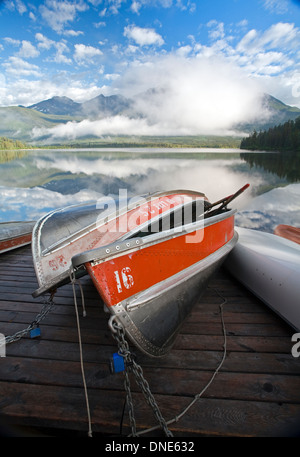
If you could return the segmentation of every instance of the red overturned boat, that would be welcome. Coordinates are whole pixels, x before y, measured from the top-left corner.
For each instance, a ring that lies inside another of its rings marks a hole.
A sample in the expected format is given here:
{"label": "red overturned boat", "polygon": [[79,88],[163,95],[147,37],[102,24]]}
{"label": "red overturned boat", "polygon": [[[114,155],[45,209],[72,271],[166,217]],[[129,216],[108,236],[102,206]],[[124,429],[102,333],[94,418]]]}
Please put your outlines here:
{"label": "red overturned boat", "polygon": [[276,235],[285,238],[298,244],[300,244],[300,227],[296,227],[284,224],[281,224],[275,227],[274,234]]}
{"label": "red overturned boat", "polygon": [[162,356],[169,351],[184,320],[204,290],[210,278],[236,244],[237,236],[234,230],[234,210],[228,208],[228,204],[249,186],[246,185],[234,194],[211,204],[204,194],[191,191],[179,191],[161,192],[128,199],[117,198],[87,205],[81,205],[52,212],[37,223],[34,233],[33,255],[40,286],[35,295],[50,291],[68,281],[71,271],[78,277],[88,273],[113,319],[122,325],[128,336],[139,349],[152,356]]}
{"label": "red overturned boat", "polygon": [[6,222],[0,223],[0,254],[23,246],[27,245],[31,243],[32,236],[32,232],[35,225],[35,221],[13,221],[11,222]]}

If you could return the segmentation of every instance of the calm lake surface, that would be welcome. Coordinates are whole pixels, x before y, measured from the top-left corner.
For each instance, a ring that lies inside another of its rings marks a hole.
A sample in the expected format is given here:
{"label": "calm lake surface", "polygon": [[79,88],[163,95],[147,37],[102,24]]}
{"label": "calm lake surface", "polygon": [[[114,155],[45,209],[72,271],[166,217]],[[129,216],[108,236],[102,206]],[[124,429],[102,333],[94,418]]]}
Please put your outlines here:
{"label": "calm lake surface", "polygon": [[234,149],[222,149],[108,148],[106,149],[67,149],[19,151],[0,151],[0,193],[1,199],[0,222],[15,220],[36,220],[52,209],[87,201],[96,200],[105,195],[118,194],[121,189],[127,191],[129,196],[162,190],[179,189],[190,189],[204,192],[211,202],[233,193],[246,183],[250,183],[251,188],[230,205],[237,209],[236,221],[237,225],[272,232],[277,224],[283,223],[300,226],[300,169],[289,170],[289,164],[277,165],[278,153],[248,153]]}

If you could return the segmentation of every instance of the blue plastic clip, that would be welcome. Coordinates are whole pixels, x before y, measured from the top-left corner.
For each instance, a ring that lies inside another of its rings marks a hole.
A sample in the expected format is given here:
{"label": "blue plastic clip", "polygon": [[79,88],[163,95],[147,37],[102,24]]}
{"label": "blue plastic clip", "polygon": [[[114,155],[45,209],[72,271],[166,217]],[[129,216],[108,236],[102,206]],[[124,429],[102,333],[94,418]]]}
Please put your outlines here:
{"label": "blue plastic clip", "polygon": [[39,326],[37,324],[37,327],[32,329],[30,332],[30,338],[35,338],[40,337],[41,333]]}
{"label": "blue plastic clip", "polygon": [[111,359],[111,369],[112,373],[117,373],[121,372],[125,370],[124,358],[117,353],[114,353],[112,358]]}

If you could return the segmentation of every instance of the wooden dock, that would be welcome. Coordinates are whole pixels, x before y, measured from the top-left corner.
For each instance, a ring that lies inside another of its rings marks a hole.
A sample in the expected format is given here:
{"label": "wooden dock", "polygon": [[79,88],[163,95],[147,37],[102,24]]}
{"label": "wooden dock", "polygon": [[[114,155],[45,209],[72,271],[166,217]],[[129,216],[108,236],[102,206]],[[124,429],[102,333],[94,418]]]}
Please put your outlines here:
{"label": "wooden dock", "polygon": [[[176,437],[218,436],[222,437],[237,436],[300,436],[300,358],[293,357],[291,336],[296,332],[221,269],[182,328],[174,347],[167,357],[156,359],[147,357],[133,348],[150,388],[165,419],[169,420],[177,416],[208,383],[223,357],[223,338],[220,305],[226,299],[223,309],[227,340],[227,352],[223,366],[205,392],[182,418],[168,427]],[[58,289],[54,299],[54,307],[40,323],[41,338],[31,339],[28,335],[6,346],[6,357],[0,358],[0,429],[3,434],[49,434],[54,436],[69,435],[81,436],[86,434],[88,429],[87,411],[80,365],[79,345],[73,294],[71,284]],[[122,419],[125,397],[123,373],[111,374],[109,361],[117,346],[108,327],[108,316],[88,276],[81,279],[84,292],[87,316],[80,319],[84,366],[94,436],[125,436],[130,433],[128,413],[126,408]],[[31,294],[38,287],[29,246],[2,255],[0,259],[0,332],[6,336],[26,328],[43,308],[43,297],[33,299]],[[157,424],[152,412],[135,382],[131,379],[132,392],[137,430],[142,431]],[[144,436],[163,436],[162,431],[154,431]],[[80,306],[80,291],[77,287],[78,302]]]}

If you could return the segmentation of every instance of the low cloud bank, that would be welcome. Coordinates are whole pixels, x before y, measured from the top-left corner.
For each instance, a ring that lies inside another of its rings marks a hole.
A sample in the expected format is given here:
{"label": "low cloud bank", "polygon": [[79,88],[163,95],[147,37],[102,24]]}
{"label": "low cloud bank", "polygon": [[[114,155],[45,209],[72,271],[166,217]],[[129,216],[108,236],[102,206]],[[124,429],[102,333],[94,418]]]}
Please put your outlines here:
{"label": "low cloud bank", "polygon": [[195,135],[208,134],[225,135],[238,134],[238,127],[245,123],[264,121],[269,118],[270,114],[263,105],[262,92],[258,83],[244,74],[242,70],[224,58],[219,57],[201,57],[187,58],[173,55],[157,58],[142,64],[132,64],[123,77],[118,79],[113,90],[134,100],[134,107],[130,114],[124,114],[101,119],[86,119],[80,122],[70,122],[56,126],[50,129],[44,128],[34,128],[32,132],[33,141],[47,136],[50,141],[67,139],[72,140],[85,136],[124,135]]}

